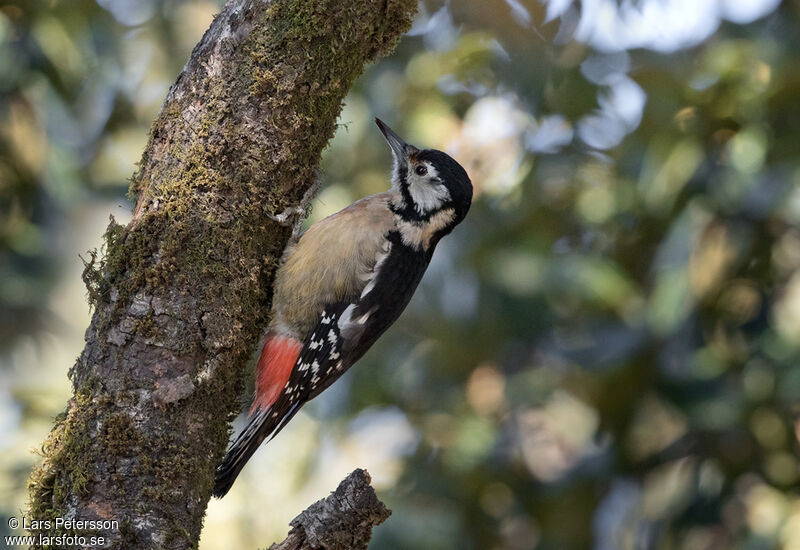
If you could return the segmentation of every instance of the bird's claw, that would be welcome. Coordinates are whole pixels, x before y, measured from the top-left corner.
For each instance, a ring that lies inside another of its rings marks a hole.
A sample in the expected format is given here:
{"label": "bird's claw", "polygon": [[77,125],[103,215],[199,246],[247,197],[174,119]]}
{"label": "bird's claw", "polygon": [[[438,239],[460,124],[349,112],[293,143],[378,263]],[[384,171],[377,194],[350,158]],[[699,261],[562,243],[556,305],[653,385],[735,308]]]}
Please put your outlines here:
{"label": "bird's claw", "polygon": [[288,207],[278,214],[274,214],[266,213],[267,217],[273,221],[285,227],[293,227],[300,221],[305,218],[306,213],[305,208],[298,206],[291,206],[293,207]]}

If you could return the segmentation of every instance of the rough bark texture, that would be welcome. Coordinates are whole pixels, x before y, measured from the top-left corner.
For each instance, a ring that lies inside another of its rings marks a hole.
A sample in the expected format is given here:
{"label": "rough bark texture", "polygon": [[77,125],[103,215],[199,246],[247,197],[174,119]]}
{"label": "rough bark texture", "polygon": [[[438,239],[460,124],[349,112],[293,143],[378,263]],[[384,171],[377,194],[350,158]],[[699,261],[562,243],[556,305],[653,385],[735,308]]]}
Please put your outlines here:
{"label": "rough bark texture", "polygon": [[371,537],[372,529],[387,519],[392,514],[379,499],[370,485],[370,476],[365,470],[357,469],[341,482],[336,491],[326,498],[316,502],[291,521],[292,529],[284,541],[270,546],[269,550],[314,550],[322,548],[329,550],[356,550],[365,549]]}
{"label": "rough bark texture", "polygon": [[228,441],[230,420],[239,410],[246,364],[268,319],[272,276],[290,231],[267,217],[299,204],[315,181],[320,152],[333,134],[344,96],[366,63],[390,51],[409,25],[417,0],[273,0],[230,0],[215,19],[167,96],[130,189],[139,198],[130,226],[110,225],[104,255],[87,263],[85,276],[94,310],[84,350],[70,372],[75,392],[42,448],[44,460],[31,476],[28,519],[52,522],[46,534],[93,534],[81,529],[53,531],[54,519],[116,519],[120,528],[93,531],[110,539],[107,548],[187,548],[196,547],[215,470]]}

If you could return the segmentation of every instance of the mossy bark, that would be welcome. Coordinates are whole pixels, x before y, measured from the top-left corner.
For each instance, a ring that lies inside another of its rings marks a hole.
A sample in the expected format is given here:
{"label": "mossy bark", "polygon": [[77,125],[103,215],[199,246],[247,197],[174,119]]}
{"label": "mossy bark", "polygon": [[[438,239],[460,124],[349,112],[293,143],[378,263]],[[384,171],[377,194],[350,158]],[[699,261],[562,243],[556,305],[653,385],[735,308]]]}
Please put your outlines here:
{"label": "mossy bark", "polygon": [[232,418],[239,412],[247,362],[268,320],[272,277],[291,230],[268,217],[300,203],[315,181],[320,152],[332,136],[344,96],[366,63],[392,50],[400,35],[409,27],[416,0],[272,0],[230,0],[215,19],[168,94],[130,188],[138,198],[133,220],[126,228],[112,223],[107,233],[105,255],[87,264],[85,276],[94,310],[84,350],[70,371],[75,393],[43,446],[44,459],[31,475],[28,519],[54,522],[55,518],[118,520],[118,528],[94,530],[112,542],[106,548],[196,548],[215,469],[225,450]]}

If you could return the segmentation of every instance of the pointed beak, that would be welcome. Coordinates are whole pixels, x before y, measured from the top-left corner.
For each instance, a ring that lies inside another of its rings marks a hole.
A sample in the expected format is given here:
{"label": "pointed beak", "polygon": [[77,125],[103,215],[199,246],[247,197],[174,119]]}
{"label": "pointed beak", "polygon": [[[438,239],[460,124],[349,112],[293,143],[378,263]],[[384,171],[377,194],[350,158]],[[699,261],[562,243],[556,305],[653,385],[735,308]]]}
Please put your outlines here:
{"label": "pointed beak", "polygon": [[400,159],[404,158],[412,147],[410,146],[386,124],[378,118],[375,118],[375,122],[383,134],[392,151],[395,158]]}

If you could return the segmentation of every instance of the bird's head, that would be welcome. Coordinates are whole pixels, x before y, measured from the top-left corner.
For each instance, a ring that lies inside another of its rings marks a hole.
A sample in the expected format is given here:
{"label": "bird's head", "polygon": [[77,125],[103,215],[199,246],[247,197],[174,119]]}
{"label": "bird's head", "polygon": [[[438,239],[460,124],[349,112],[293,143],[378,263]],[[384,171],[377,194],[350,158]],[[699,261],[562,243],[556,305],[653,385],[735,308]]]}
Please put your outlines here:
{"label": "bird's head", "polygon": [[394,162],[392,177],[392,188],[399,192],[402,199],[398,204],[393,205],[395,212],[408,222],[426,223],[436,215],[452,211],[452,215],[439,231],[442,235],[447,233],[465,217],[470,206],[472,197],[472,184],[466,172],[458,162],[444,152],[433,149],[420,149],[407,143],[382,121],[376,118],[376,122],[392,151]]}

